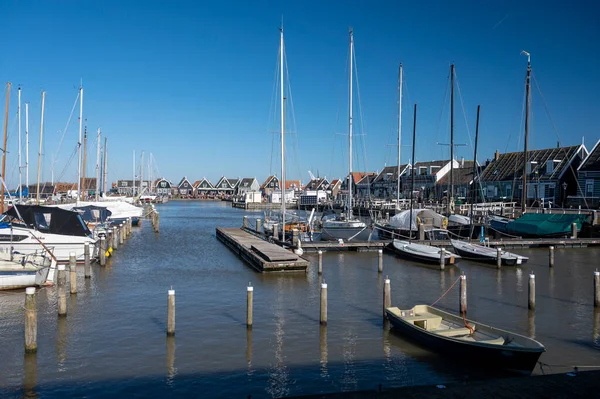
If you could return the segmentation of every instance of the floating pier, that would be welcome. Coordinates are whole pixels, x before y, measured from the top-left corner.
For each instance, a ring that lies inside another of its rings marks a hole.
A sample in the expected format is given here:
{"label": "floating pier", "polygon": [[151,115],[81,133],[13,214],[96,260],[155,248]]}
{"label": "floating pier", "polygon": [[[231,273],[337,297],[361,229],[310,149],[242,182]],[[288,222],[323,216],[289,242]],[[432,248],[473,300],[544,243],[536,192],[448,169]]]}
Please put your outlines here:
{"label": "floating pier", "polygon": [[301,271],[305,272],[309,264],[307,260],[275,244],[270,243],[240,228],[224,228],[216,227],[216,237],[227,246],[254,269],[260,272],[287,271]]}

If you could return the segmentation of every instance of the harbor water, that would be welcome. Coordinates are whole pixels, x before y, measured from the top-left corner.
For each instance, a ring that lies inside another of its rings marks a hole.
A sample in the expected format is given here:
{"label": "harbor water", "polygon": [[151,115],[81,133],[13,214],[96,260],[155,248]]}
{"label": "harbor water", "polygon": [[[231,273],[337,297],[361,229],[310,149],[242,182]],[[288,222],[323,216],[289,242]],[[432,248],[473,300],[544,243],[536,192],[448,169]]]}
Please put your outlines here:
{"label": "harbor water", "polygon": [[[600,254],[600,248],[555,249],[555,268],[548,268],[548,248],[512,250],[531,259],[525,266],[496,268],[466,261],[442,271],[407,262],[384,253],[384,273],[378,273],[378,252],[326,252],[323,256],[323,276],[317,275],[317,254],[304,255],[312,263],[307,273],[258,274],[215,238],[215,227],[240,227],[245,214],[251,223],[262,213],[241,211],[221,202],[173,201],[156,207],[160,213],[160,233],[154,233],[148,220],[114,254],[105,268],[94,264],[92,279],[83,279],[83,265],[79,271],[78,294],[68,297],[68,317],[58,318],[56,287],[38,289],[38,354],[23,355],[24,291],[0,293],[0,397],[138,397],[175,395],[214,398],[267,398],[417,385],[431,385],[501,376],[452,358],[443,357],[400,337],[382,321],[382,294],[385,275],[391,279],[392,305],[407,308],[419,303],[432,304],[465,272],[468,283],[468,318],[531,337],[543,343],[547,348],[533,374],[571,371],[573,366],[600,366],[600,312],[593,307],[593,276]],[[176,334],[167,338],[167,291],[172,288],[176,294]],[[328,322],[325,327],[319,324],[319,296],[322,281],[328,284]],[[453,312],[458,312],[458,284],[435,305]],[[254,286],[254,325],[246,329],[246,286]],[[528,273],[535,273],[537,302],[535,313],[527,309]]]}

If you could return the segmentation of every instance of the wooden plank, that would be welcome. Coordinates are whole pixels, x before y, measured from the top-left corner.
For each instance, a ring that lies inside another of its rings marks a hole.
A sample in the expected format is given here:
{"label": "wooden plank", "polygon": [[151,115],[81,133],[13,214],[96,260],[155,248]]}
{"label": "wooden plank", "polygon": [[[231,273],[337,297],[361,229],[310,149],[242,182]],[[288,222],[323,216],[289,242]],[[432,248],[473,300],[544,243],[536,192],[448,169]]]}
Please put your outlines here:
{"label": "wooden plank", "polygon": [[262,256],[267,260],[271,262],[290,261],[294,261],[298,260],[298,256],[292,253],[282,249],[278,247],[273,248],[274,244],[267,245],[262,244],[251,245],[251,249],[256,252]]}

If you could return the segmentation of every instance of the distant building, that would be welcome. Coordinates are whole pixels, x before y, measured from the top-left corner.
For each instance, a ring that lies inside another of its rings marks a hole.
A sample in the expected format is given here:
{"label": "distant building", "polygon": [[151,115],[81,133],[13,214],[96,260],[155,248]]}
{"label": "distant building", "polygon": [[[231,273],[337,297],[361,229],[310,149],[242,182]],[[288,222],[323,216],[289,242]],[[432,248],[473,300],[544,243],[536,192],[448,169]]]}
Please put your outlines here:
{"label": "distant building", "polygon": [[154,184],[155,190],[156,195],[162,197],[169,197],[173,195],[172,190],[172,183],[168,180],[164,178],[160,178],[156,180]]}
{"label": "distant building", "polygon": [[252,177],[254,178],[245,178],[241,179],[237,187],[236,194],[242,198],[245,198],[245,194],[248,192],[258,192],[260,188],[260,186],[256,178]]}
{"label": "distant building", "polygon": [[[134,196],[138,195],[142,192],[146,191],[147,193],[149,186],[150,188],[151,181],[147,180],[142,181],[136,180],[117,180],[117,191],[119,195],[130,196]],[[133,186],[135,182],[135,187]]]}
{"label": "distant building", "polygon": [[183,197],[193,195],[194,188],[193,187],[189,180],[184,176],[181,180],[179,184],[177,186],[178,190],[178,194]]}
{"label": "distant building", "polygon": [[280,189],[280,184],[279,179],[274,175],[270,175],[264,182],[260,187],[260,190],[263,194],[263,196],[267,197],[272,193],[275,191]]}
{"label": "distant building", "polygon": [[215,188],[211,182],[208,179],[204,178],[200,180],[198,180],[193,183],[194,191],[194,195],[200,197],[204,197],[204,198],[215,194]]}

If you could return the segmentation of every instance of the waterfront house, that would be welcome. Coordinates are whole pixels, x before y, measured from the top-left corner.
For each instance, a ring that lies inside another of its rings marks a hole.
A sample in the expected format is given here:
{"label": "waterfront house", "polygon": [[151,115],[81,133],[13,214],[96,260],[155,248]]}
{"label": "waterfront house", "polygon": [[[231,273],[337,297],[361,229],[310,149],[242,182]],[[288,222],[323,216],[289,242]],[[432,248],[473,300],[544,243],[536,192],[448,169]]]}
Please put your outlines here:
{"label": "waterfront house", "polygon": [[258,192],[260,188],[260,186],[256,178],[252,177],[254,178],[245,178],[241,179],[237,187],[236,194],[237,195],[241,197],[239,198],[245,198],[245,194],[248,192]]}
{"label": "waterfront house", "polygon": [[[464,159],[460,161],[458,168],[453,169],[452,173],[453,177],[454,195],[455,200],[467,201],[472,192],[470,190],[473,183],[473,161],[465,161]],[[437,180],[436,185],[436,190],[435,195],[437,198],[441,198],[445,197],[450,187],[450,171],[449,171]]]}
{"label": "waterfront house", "polygon": [[[416,195],[415,199],[421,200],[428,199],[441,199],[444,189],[437,185],[438,181],[444,177],[450,170],[451,166],[450,160],[434,160],[436,161],[419,162],[415,163],[413,168],[409,167],[406,174],[401,175],[402,196],[406,198],[410,197],[410,188],[412,184],[412,173],[415,173],[414,191]],[[461,166],[458,161],[454,160],[452,166],[453,168],[457,169]]]}
{"label": "waterfront house", "polygon": [[[409,172],[410,164],[405,164],[400,166],[400,173],[398,173],[398,166],[387,166],[372,180],[371,187],[371,195],[377,198],[388,199],[396,198],[398,187],[398,175],[402,176]],[[400,192],[402,192],[402,180],[401,183]]]}
{"label": "waterfront house", "polygon": [[227,178],[227,180],[233,189],[233,193],[232,191],[231,195],[236,195],[238,190],[239,185],[241,181],[241,179],[239,178]]}
{"label": "waterfront house", "polygon": [[234,187],[225,176],[222,176],[219,180],[215,186],[215,192],[218,197],[225,197],[230,196],[234,194]]}
{"label": "waterfront house", "polygon": [[337,199],[338,194],[341,188],[342,182],[340,179],[334,179],[333,181],[332,179],[330,186],[331,196],[334,200]]}
{"label": "waterfront house", "polygon": [[[585,208],[598,208],[600,205],[600,139],[579,166],[577,170],[577,181],[575,187],[566,186],[563,194],[566,198],[561,198],[560,202],[566,205],[580,205]],[[571,196],[574,188],[577,194]]]}
{"label": "waterfront house", "polygon": [[184,176],[181,180],[177,186],[179,196],[184,197],[193,195],[193,187],[189,180]]}
{"label": "waterfront house", "polygon": [[327,178],[323,177],[324,178],[315,178],[311,179],[307,185],[303,187],[303,192],[299,194],[299,199],[298,203],[300,207],[310,207],[316,205],[320,203],[324,203],[328,198],[331,192],[329,190],[331,186]]}
{"label": "waterfront house", "polygon": [[[366,199],[370,197],[371,188],[371,184],[377,175],[377,172],[352,172],[352,186],[353,198],[354,200],[361,199]],[[348,190],[349,174],[344,180],[341,185],[339,193],[340,198],[342,201],[346,201]]]}
{"label": "waterfront house", "polygon": [[204,176],[202,179],[197,181],[193,183],[194,195],[200,197],[205,198],[214,195],[216,191],[214,185],[207,179]]}
{"label": "waterfront house", "polygon": [[[575,146],[560,147],[528,151],[528,161],[526,166],[527,180],[527,205],[553,205],[562,203],[567,195],[577,195],[577,169],[588,154],[587,148],[583,144]],[[500,154],[496,151],[494,158],[488,165],[481,175],[481,182],[483,194],[488,201],[505,200],[520,202],[523,188],[522,183],[524,160],[524,152],[516,152]]]}
{"label": "waterfront house", "polygon": [[[146,180],[140,182],[139,180],[123,180],[117,180],[117,191],[119,195],[129,196],[133,196],[137,195],[141,192],[147,191],[150,186],[150,181]],[[133,186],[135,182],[135,187]]]}
{"label": "waterfront house", "polygon": [[320,191],[318,190],[328,191],[330,187],[330,183],[326,177],[322,177],[324,178],[319,178],[311,179],[308,184],[304,187],[304,191]]}
{"label": "waterfront house", "polygon": [[156,195],[160,197],[169,197],[173,195],[172,190],[173,186],[171,182],[168,180],[164,178],[159,178],[154,183]]}
{"label": "waterfront house", "polygon": [[262,192],[263,197],[267,197],[275,191],[280,189],[280,185],[279,180],[275,175],[270,175],[264,182],[260,187],[260,191]]}

